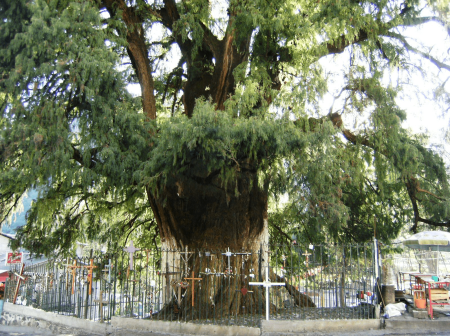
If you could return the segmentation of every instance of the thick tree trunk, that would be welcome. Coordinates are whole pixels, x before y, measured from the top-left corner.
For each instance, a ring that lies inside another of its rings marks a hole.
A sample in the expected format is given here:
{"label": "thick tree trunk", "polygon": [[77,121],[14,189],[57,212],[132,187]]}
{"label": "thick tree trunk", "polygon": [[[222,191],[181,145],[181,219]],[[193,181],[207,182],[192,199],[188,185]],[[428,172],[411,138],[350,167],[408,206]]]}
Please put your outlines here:
{"label": "thick tree trunk", "polygon": [[261,243],[267,243],[268,239],[267,204],[267,192],[258,185],[256,173],[248,171],[239,172],[237,182],[224,186],[218,175],[210,174],[204,177],[194,177],[188,178],[181,176],[176,178],[172,184],[167,184],[157,198],[154,194],[148,193],[150,203],[159,227],[161,240],[164,248],[177,248],[202,249],[209,248],[219,250],[224,250],[228,248],[235,251],[242,250],[258,250]]}
{"label": "thick tree trunk", "polygon": [[[149,200],[159,227],[163,250],[188,250],[195,253],[188,258],[181,253],[167,258],[168,264],[163,259],[163,274],[174,274],[170,281],[171,285],[165,289],[166,305],[164,315],[169,311],[176,311],[179,317],[190,319],[214,317],[219,318],[230,316],[252,314],[265,314],[265,290],[259,286],[249,286],[248,282],[265,280],[265,268],[268,264],[267,245],[268,241],[267,192],[258,185],[256,173],[248,170],[239,172],[236,184],[223,186],[217,175],[211,174],[203,178],[198,176],[193,178],[177,177],[171,185],[166,185],[158,197],[148,192]],[[288,292],[295,296],[298,304],[311,306],[311,301],[301,298],[301,294],[290,286]],[[227,250],[231,251],[231,257],[224,254]],[[192,292],[194,288],[194,306],[192,302]],[[272,281],[276,281],[276,276],[271,274]],[[193,277],[203,280],[188,280]],[[206,255],[207,250],[212,252]]]}

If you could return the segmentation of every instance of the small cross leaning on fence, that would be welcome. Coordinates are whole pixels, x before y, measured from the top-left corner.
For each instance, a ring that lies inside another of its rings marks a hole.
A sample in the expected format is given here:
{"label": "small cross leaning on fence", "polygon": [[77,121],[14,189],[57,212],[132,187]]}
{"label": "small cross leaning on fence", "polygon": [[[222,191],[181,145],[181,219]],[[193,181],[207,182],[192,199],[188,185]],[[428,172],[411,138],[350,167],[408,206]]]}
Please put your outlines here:
{"label": "small cross leaning on fence", "polygon": [[101,289],[99,293],[99,298],[98,300],[94,300],[94,302],[99,303],[99,309],[100,322],[102,323],[104,322],[103,315],[103,305],[105,304],[109,304],[109,301],[104,301],[103,298],[103,292]]}

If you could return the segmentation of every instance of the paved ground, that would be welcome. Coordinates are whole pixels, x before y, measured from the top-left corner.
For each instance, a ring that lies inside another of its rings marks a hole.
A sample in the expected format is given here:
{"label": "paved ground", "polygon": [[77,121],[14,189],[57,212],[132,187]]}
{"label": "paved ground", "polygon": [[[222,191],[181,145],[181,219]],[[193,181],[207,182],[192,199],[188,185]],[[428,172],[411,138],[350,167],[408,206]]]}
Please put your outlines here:
{"label": "paved ground", "polygon": [[[381,335],[402,336],[417,336],[418,334],[422,335],[450,335],[450,331],[444,332],[439,332],[422,330],[412,329],[414,330],[397,331],[399,330],[371,330],[362,332],[348,333],[350,332],[340,333],[319,333],[285,334],[264,334],[261,336],[292,336],[296,335],[301,336],[342,336],[346,335],[351,336],[377,336]],[[76,335],[81,336],[89,336],[92,334],[82,333],[76,331],[73,333],[54,333],[50,330],[37,328],[17,326],[8,326],[0,325],[0,336],[74,336]],[[139,333],[127,332],[120,335],[151,336],[168,336],[168,334],[146,333]],[[187,336],[191,335],[183,335]]]}
{"label": "paved ground", "polygon": [[78,335],[79,336],[88,336],[91,334],[77,332],[72,334],[66,333],[61,334],[59,333],[55,333],[49,329],[31,327],[19,326],[12,326],[0,325],[0,336],[24,336],[33,335],[48,336],[52,335],[53,336],[57,335],[72,336]]}
{"label": "paved ground", "polygon": [[[308,333],[264,333],[260,336],[355,336],[374,336],[387,335],[398,336],[403,335],[407,336],[440,335],[446,335],[450,336],[450,328],[447,327],[450,323],[450,306],[436,307],[435,312],[435,320],[431,321],[429,318],[421,319],[414,318],[411,313],[406,313],[401,316],[390,319],[385,321],[402,321],[407,323],[407,329],[392,329],[370,330],[355,332],[338,332],[322,333],[318,332]],[[7,325],[0,325],[0,336],[87,336],[95,336],[95,334],[79,330],[72,330],[67,327],[58,329],[54,326],[50,326],[51,329],[44,328]],[[157,333],[122,330],[114,333],[108,336],[195,336],[193,335],[174,335]],[[435,328],[432,330],[427,330],[427,328]]]}

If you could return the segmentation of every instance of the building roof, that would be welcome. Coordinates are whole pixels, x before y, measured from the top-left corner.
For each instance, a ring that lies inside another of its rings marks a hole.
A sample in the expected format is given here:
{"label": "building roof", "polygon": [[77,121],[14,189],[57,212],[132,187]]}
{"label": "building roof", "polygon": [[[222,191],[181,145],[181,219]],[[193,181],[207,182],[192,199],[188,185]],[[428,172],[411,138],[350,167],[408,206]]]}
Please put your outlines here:
{"label": "building roof", "polygon": [[15,240],[15,237],[12,235],[7,234],[0,232],[0,236],[2,236],[12,240]]}

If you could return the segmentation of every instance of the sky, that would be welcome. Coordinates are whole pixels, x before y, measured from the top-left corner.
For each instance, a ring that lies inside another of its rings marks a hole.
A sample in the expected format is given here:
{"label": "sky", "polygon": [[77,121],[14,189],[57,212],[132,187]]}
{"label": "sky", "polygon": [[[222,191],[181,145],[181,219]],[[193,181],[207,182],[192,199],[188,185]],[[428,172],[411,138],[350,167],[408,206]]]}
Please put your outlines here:
{"label": "sky", "polygon": [[27,210],[30,209],[32,200],[37,198],[37,192],[33,190],[28,192],[26,197],[24,197],[23,201],[23,205],[18,212],[15,213],[12,217],[12,221],[10,224],[9,222],[3,223],[2,228],[1,228],[3,233],[8,234],[14,234],[17,227],[19,227],[25,225],[26,221],[25,217],[26,213]]}

